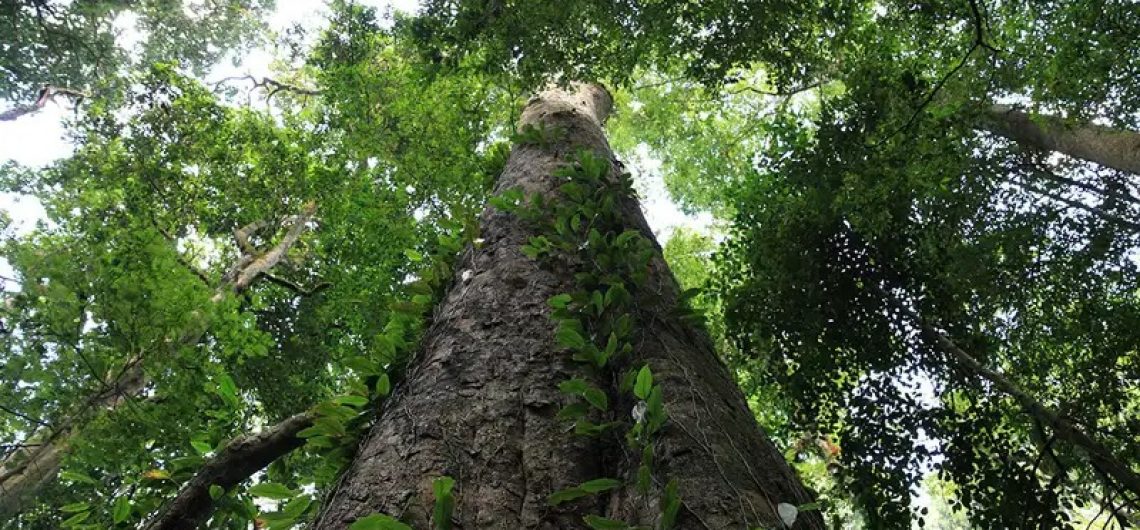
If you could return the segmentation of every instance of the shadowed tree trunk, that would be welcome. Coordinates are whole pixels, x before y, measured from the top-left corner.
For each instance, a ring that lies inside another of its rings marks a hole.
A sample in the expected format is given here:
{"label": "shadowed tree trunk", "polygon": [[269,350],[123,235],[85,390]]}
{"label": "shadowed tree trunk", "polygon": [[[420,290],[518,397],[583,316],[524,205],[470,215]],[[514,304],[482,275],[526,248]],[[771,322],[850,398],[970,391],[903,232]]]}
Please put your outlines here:
{"label": "shadowed tree trunk", "polygon": [[[481,217],[483,243],[462,255],[454,283],[433,316],[433,322],[403,381],[384,404],[377,423],[362,441],[355,459],[327,500],[314,528],[343,530],[359,518],[378,512],[399,518],[415,528],[432,528],[432,480],[445,474],[456,479],[454,528],[553,529],[584,528],[583,515],[593,514],[655,528],[661,510],[657,491],[643,497],[633,486],[638,461],[620,439],[576,435],[566,421],[554,417],[568,399],[557,386],[571,377],[584,377],[583,372],[556,343],[547,298],[573,289],[573,268],[567,264],[543,265],[524,256],[520,249],[535,232],[515,216],[488,208]],[[676,284],[655,243],[650,276],[634,297],[638,325],[628,366],[648,363],[662,389],[669,422],[655,436],[654,488],[676,478],[683,503],[675,528],[780,528],[778,504],[800,505],[811,500],[782,457],[758,427],[742,395],[714,353],[709,338],[674,316],[678,297]],[[548,90],[528,103],[519,124],[566,132],[545,145],[516,145],[497,184],[497,191],[517,188],[555,200],[559,180],[552,174],[583,148],[611,161],[610,178],[621,173],[601,129],[613,105],[609,93],[597,85],[574,85],[568,90]],[[549,494],[600,477],[620,478],[626,486],[554,507],[547,504]],[[629,197],[620,206],[625,225],[654,240],[635,198]],[[816,512],[800,513],[794,528],[824,528]],[[614,403],[617,416],[629,418],[632,403]],[[593,381],[617,396],[615,381]]]}
{"label": "shadowed tree trunk", "polygon": [[1059,152],[1108,167],[1140,175],[1140,133],[1088,124],[1077,126],[1069,126],[1059,119],[1052,117],[1033,118],[1028,114],[1008,105],[992,105],[985,114],[986,119],[980,128],[1038,150]]}

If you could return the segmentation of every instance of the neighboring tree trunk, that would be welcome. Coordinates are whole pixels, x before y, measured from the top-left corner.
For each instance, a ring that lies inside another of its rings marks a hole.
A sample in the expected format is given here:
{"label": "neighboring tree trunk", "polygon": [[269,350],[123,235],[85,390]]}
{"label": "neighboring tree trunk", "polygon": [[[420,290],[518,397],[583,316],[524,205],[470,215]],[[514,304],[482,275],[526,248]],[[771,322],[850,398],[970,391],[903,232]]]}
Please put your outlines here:
{"label": "neighboring tree trunk", "polygon": [[[88,399],[67,417],[48,427],[44,427],[31,434],[24,445],[0,461],[0,516],[19,513],[41,488],[56,478],[73,436],[90,418],[101,411],[114,410],[127,401],[140,395],[150,382],[144,371],[141,356],[128,361],[123,369],[106,377],[101,391]],[[212,305],[221,302],[228,293],[242,293],[262,277],[272,278],[270,271],[280,262],[306,229],[316,210],[316,203],[308,203],[302,212],[287,223],[287,231],[274,246],[260,253],[250,245],[248,240],[252,233],[269,224],[256,223],[235,231],[235,238],[243,255],[227,274],[211,298]],[[198,343],[207,331],[207,322],[202,314],[189,325],[169,347],[177,348]]]}
{"label": "neighboring tree trunk", "polygon": [[1140,174],[1140,133],[1088,124],[1073,127],[1054,117],[1041,116],[1035,118],[1013,107],[1005,105],[992,105],[985,114],[986,119],[980,128],[1015,141],[1025,146],[1044,151],[1054,151],[1119,170]]}
{"label": "neighboring tree trunk", "polygon": [[[433,315],[433,322],[402,383],[394,390],[336,490],[329,495],[315,529],[342,530],[363,516],[380,513],[400,518],[415,528],[431,529],[433,504],[432,481],[443,474],[456,479],[454,528],[551,529],[584,528],[583,515],[594,514],[654,528],[660,512],[655,493],[641,497],[632,485],[640,456],[618,441],[576,435],[567,423],[554,416],[569,399],[559,392],[558,383],[584,373],[556,343],[547,298],[573,289],[573,270],[569,265],[545,266],[524,256],[520,249],[534,233],[517,217],[488,208],[481,217],[483,244],[468,250],[460,260],[454,285]],[[778,504],[801,505],[811,500],[781,455],[761,431],[729,373],[716,357],[708,337],[674,316],[679,292],[657,246],[649,280],[635,297],[639,325],[629,366],[648,362],[663,392],[669,423],[656,435],[655,488],[676,478],[683,504],[676,528],[780,528]],[[516,187],[557,201],[555,171],[583,147],[612,161],[611,178],[620,173],[601,128],[613,105],[608,92],[595,85],[573,85],[570,90],[550,89],[528,103],[519,124],[566,132],[546,145],[516,145],[499,180],[497,192]],[[601,477],[622,479],[628,486],[551,508],[546,501],[549,494]],[[635,197],[620,204],[626,225],[653,239]],[[817,511],[800,513],[794,528],[824,528]],[[611,406],[628,419],[631,403]],[[614,381],[593,381],[617,395]]]}

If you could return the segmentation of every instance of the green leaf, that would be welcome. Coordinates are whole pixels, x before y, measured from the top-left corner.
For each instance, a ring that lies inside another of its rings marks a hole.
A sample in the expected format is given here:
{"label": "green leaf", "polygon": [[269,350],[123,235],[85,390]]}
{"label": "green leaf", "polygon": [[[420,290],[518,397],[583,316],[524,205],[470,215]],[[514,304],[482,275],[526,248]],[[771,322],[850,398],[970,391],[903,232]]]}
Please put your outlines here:
{"label": "green leaf", "polygon": [[580,419],[575,424],[575,434],[586,436],[595,436],[604,432],[615,425],[615,422],[611,422],[600,424],[595,424],[585,419]]}
{"label": "green leaf", "polygon": [[588,387],[582,394],[583,398],[591,405],[595,408],[603,412],[609,409],[608,398],[605,392],[595,387]]}
{"label": "green leaf", "polygon": [[391,386],[390,379],[388,373],[383,373],[378,379],[375,386],[375,391],[378,396],[385,397],[390,394]]}
{"label": "green leaf", "polygon": [[645,400],[648,398],[653,386],[653,377],[649,366],[647,363],[638,371],[633,391],[635,396],[641,400]]}
{"label": "green leaf", "polygon": [[73,513],[85,511],[90,510],[90,504],[85,502],[75,503],[66,505],[61,507],[60,510],[66,513]]}
{"label": "green leaf", "polygon": [[583,519],[590,528],[596,530],[625,530],[631,527],[629,525],[622,521],[602,517],[595,515],[586,515]]}
{"label": "green leaf", "polygon": [[314,420],[314,427],[318,429],[323,433],[335,437],[343,437],[346,433],[346,429],[341,421],[332,417],[325,416],[323,417],[319,417]]}
{"label": "green leaf", "polygon": [[231,407],[236,407],[240,404],[237,395],[237,388],[232,378],[227,374],[223,373],[218,377],[216,382],[217,386],[217,392]]}
{"label": "green leaf", "polygon": [[413,530],[411,527],[390,516],[382,514],[373,514],[359,519],[349,526],[347,530]]}
{"label": "green leaf", "polygon": [[405,249],[404,252],[405,256],[410,260],[414,262],[421,262],[424,258],[423,254],[416,250],[412,249]]}
{"label": "green leaf", "polygon": [[225,490],[222,486],[215,484],[211,484],[209,488],[209,495],[212,500],[217,500],[221,498],[225,494]]}
{"label": "green leaf", "polygon": [[615,238],[614,245],[620,248],[625,246],[635,239],[635,238],[640,237],[640,233],[637,230],[627,229]]}
{"label": "green leaf", "polygon": [[624,305],[630,301],[631,297],[627,289],[621,284],[612,284],[606,292],[604,299],[604,304],[609,307],[613,307],[615,305]]}
{"label": "green leaf", "polygon": [[561,326],[557,332],[555,337],[558,344],[572,350],[581,350],[585,348],[586,344],[585,338],[576,330],[567,326]]}
{"label": "green leaf", "polygon": [[451,518],[454,507],[454,498],[452,494],[452,490],[455,484],[454,479],[448,476],[442,476],[437,478],[433,482],[433,491],[435,498],[433,517],[434,527],[438,530],[450,530],[452,526]]}
{"label": "green leaf", "polygon": [[652,471],[650,466],[643,462],[638,468],[637,479],[637,489],[642,494],[647,494],[652,484]]}
{"label": "green leaf", "polygon": [[676,479],[672,479],[665,487],[662,504],[661,526],[662,530],[668,530],[674,527],[681,505],[681,501],[678,491],[679,487]]}
{"label": "green leaf", "polygon": [[79,482],[94,485],[98,485],[98,481],[83,473],[71,471],[62,471],[59,475],[63,478],[75,482]]}
{"label": "green leaf", "polygon": [[362,396],[356,395],[347,395],[343,396],[339,396],[333,399],[333,403],[355,407],[362,407],[368,403],[368,399]]}
{"label": "green leaf", "polygon": [[282,513],[287,517],[294,519],[294,520],[302,516],[312,503],[312,499],[307,495],[303,495],[297,497],[292,500],[282,509]]}
{"label": "green leaf", "polygon": [[566,308],[572,300],[571,294],[564,293],[557,295],[553,296],[548,299],[548,305],[553,308],[560,309]]}
{"label": "green leaf", "polygon": [[249,488],[249,493],[257,497],[266,498],[276,500],[282,500],[294,497],[298,493],[283,485],[270,482],[264,482],[255,485]]}
{"label": "green leaf", "polygon": [[115,501],[112,516],[112,521],[116,524],[126,521],[131,512],[131,506],[130,499],[125,496],[120,496]]}
{"label": "green leaf", "polygon": [[455,482],[454,478],[447,476],[440,476],[433,481],[433,493],[437,499],[451,495]]}
{"label": "green leaf", "polygon": [[588,493],[594,494],[613,489],[618,487],[622,484],[620,480],[609,478],[602,478],[598,479],[594,479],[583,483],[578,487],[580,488]]}
{"label": "green leaf", "polygon": [[90,511],[83,511],[76,514],[63,521],[62,526],[65,528],[69,528],[74,527],[82,523],[90,517],[91,513]]}
{"label": "green leaf", "polygon": [[590,383],[580,378],[574,378],[563,381],[559,385],[559,390],[564,393],[572,395],[582,395],[585,391],[591,387]]}
{"label": "green leaf", "polygon": [[203,455],[207,454],[213,450],[213,446],[206,442],[198,440],[191,440],[191,445],[199,454]]}
{"label": "green leaf", "polygon": [[345,359],[342,364],[363,376],[376,375],[374,374],[380,373],[380,367],[378,363],[364,356],[354,356]]}
{"label": "green leaf", "polygon": [[578,499],[589,495],[589,493],[584,491],[577,487],[570,488],[564,489],[549,495],[547,501],[550,506],[557,506],[563,503]]}
{"label": "green leaf", "polygon": [[585,416],[589,409],[589,405],[585,403],[575,402],[562,408],[558,413],[556,417],[561,420],[575,420],[584,416]]}

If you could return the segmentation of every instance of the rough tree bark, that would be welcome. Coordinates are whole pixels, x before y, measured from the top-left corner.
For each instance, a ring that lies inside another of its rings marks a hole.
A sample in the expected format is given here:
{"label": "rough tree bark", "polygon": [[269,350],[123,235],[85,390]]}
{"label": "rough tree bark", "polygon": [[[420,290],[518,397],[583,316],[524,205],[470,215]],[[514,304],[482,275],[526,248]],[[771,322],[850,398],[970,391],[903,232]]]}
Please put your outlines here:
{"label": "rough tree bark", "polygon": [[1140,174],[1140,133],[1088,124],[1072,127],[1057,118],[1045,117],[1035,120],[1028,114],[1008,105],[992,105],[985,114],[985,120],[980,124],[980,128],[1038,150],[1058,152],[1119,170]]}
{"label": "rough tree bark", "polygon": [[[403,381],[384,405],[377,422],[360,445],[357,456],[327,500],[314,528],[342,530],[359,518],[378,512],[398,517],[415,528],[431,528],[432,480],[445,474],[456,479],[454,528],[553,529],[584,528],[583,515],[595,514],[653,528],[661,508],[629,486],[555,507],[547,506],[548,494],[600,477],[619,478],[632,485],[638,460],[623,453],[623,444],[577,435],[555,416],[568,399],[557,390],[560,382],[583,373],[556,345],[547,298],[572,289],[572,269],[540,265],[519,251],[534,233],[516,217],[488,208],[481,216],[483,244],[462,255],[453,286],[435,312],[431,326]],[[683,503],[676,528],[779,528],[777,504],[802,504],[811,500],[780,454],[758,427],[738,388],[715,354],[707,336],[673,316],[678,288],[657,247],[649,280],[635,296],[639,327],[630,365],[648,362],[663,390],[669,422],[657,436],[655,469],[657,486],[677,478]],[[571,89],[549,89],[528,103],[519,124],[566,131],[545,145],[516,145],[497,184],[497,191],[516,187],[555,200],[558,180],[551,174],[584,147],[611,161],[611,178],[621,172],[601,129],[613,103],[605,89],[595,85],[572,85]],[[636,198],[628,197],[621,206],[626,225],[653,240]],[[795,528],[824,528],[817,512],[800,513]],[[616,381],[595,381],[614,393]],[[630,414],[628,402],[618,414]]]}
{"label": "rough tree bark", "polygon": [[[28,437],[26,444],[0,460],[0,517],[20,512],[42,487],[52,482],[58,474],[73,436],[90,418],[102,411],[113,410],[142,393],[150,383],[150,378],[146,375],[142,356],[136,356],[128,361],[122,369],[107,376],[100,391],[80,404],[68,416],[49,426],[42,427]],[[247,241],[251,233],[268,225],[264,223],[257,223],[235,231],[235,237],[243,255],[227,273],[211,298],[211,304],[218,304],[229,294],[243,292],[261,278],[270,276],[270,271],[281,261],[307,228],[316,210],[316,203],[307,203],[301,213],[286,223],[286,232],[276,244],[262,253],[251,247]],[[203,313],[193,324],[180,331],[169,347],[177,348],[198,343],[207,332],[208,322]]]}

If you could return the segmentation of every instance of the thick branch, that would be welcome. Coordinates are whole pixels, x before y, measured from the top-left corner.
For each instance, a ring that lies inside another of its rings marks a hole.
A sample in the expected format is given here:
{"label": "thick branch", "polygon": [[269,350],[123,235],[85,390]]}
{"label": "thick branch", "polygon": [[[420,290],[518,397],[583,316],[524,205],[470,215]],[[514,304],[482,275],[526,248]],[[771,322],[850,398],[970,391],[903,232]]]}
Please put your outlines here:
{"label": "thick branch", "polygon": [[1059,118],[1047,116],[1032,116],[1009,105],[992,105],[987,111],[980,128],[1037,150],[1057,152],[1119,170],[1140,174],[1140,133],[1089,124],[1070,126]]}
{"label": "thick branch", "polygon": [[86,93],[73,89],[46,85],[40,90],[36,100],[32,103],[24,105],[20,105],[6,111],[0,113],[0,121],[13,121],[21,117],[38,112],[50,101],[54,101],[55,97],[61,95],[68,97],[75,100],[77,106],[84,98],[89,97]]}
{"label": "thick branch", "polygon": [[277,265],[306,229],[316,210],[316,202],[308,202],[301,213],[292,220],[284,237],[274,247],[249,261],[237,270],[232,271],[230,288],[235,291],[240,292],[248,288],[257,278]]}
{"label": "thick branch", "polygon": [[70,438],[82,419],[92,410],[112,409],[122,404],[130,396],[137,395],[146,387],[147,381],[138,362],[127,363],[119,373],[108,375],[108,380],[101,382],[103,389],[83,402],[77,411],[52,428],[40,428],[29,436],[25,444],[5,457],[0,467],[0,514],[16,512],[44,485],[52,481],[58,473]]}
{"label": "thick branch", "polygon": [[313,413],[305,412],[293,416],[259,433],[239,438],[232,441],[200,469],[198,473],[182,487],[177,496],[165,505],[157,516],[145,526],[145,530],[193,530],[208,519],[214,511],[214,502],[209,492],[211,486],[216,485],[228,491],[277,459],[302,446],[305,441],[296,436],[298,432],[312,425]]}
{"label": "thick branch", "polygon": [[1036,164],[1022,164],[1022,167],[1026,169],[1032,175],[1055,183],[1078,188],[1098,196],[1110,197],[1123,202],[1133,204],[1140,204],[1140,198],[1136,197],[1126,190],[1116,190],[1108,188],[1102,188],[1095,185],[1072,178],[1066,176],[1060,175],[1053,171],[1045,169]]}

